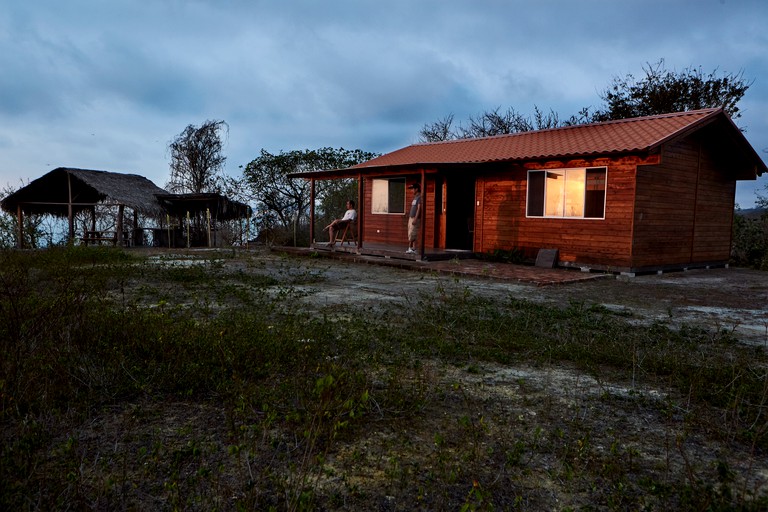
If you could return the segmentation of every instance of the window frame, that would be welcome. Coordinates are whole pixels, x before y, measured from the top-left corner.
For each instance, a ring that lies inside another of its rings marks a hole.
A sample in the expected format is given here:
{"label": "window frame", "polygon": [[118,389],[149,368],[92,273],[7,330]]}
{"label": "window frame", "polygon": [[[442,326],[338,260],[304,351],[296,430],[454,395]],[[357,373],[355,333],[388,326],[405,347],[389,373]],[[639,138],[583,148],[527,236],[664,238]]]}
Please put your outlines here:
{"label": "window frame", "polygon": [[[404,215],[406,212],[406,178],[373,178],[371,181],[371,215]],[[386,211],[382,210],[376,210],[377,202],[376,200],[377,188],[376,182],[386,182],[387,194],[387,202]],[[399,189],[397,194],[393,197],[393,185],[396,185]],[[393,202],[398,202],[397,207],[402,209],[399,211],[393,209]],[[402,195],[402,205],[399,204],[397,195]]]}
{"label": "window frame", "polygon": [[[525,213],[526,218],[540,218],[582,220],[605,220],[607,192],[608,170],[607,166],[594,166],[590,167],[577,167],[546,169],[531,169],[527,171],[527,179]],[[574,186],[584,194],[575,201],[572,195],[569,201],[568,187],[569,173],[572,181],[580,174],[582,175]],[[554,182],[549,180],[550,174],[563,177],[563,183],[559,184],[560,190],[554,191],[548,188],[548,181],[550,188]],[[581,206],[581,215],[565,215],[566,206],[576,203]],[[551,201],[553,197],[558,203],[558,209],[562,214],[547,213],[552,209]],[[601,216],[594,215],[598,202],[601,201]],[[596,184],[600,188],[594,188]],[[587,216],[591,211],[592,215]]]}

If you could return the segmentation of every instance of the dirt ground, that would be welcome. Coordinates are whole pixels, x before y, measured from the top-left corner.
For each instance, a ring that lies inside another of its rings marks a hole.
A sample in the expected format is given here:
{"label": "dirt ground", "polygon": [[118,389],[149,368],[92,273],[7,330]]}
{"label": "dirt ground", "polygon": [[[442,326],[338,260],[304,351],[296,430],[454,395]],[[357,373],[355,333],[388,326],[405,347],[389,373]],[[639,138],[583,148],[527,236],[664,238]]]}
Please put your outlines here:
{"label": "dirt ground", "polygon": [[[646,489],[635,486],[628,492],[619,477],[627,471],[623,464],[628,460],[636,478],[670,483],[710,481],[719,461],[726,461],[735,476],[734,487],[747,496],[761,497],[768,493],[768,462],[751,447],[710,436],[703,428],[692,429],[683,409],[669,409],[668,390],[645,384],[600,381],[566,365],[544,366],[480,364],[471,368],[454,366],[441,361],[424,361],[419,370],[426,382],[423,410],[409,419],[371,418],[368,434],[340,444],[330,453],[315,484],[320,495],[335,496],[339,503],[320,507],[329,510],[445,510],[446,504],[467,502],[473,495],[473,482],[461,480],[452,487],[460,495],[425,495],[421,487],[437,492],[428,482],[436,475],[464,474],[472,463],[492,461],[492,454],[506,454],[507,462],[496,460],[504,477],[480,482],[494,488],[493,503],[498,510],[589,510],[668,509]],[[462,293],[466,290],[481,297],[504,299],[511,297],[554,305],[599,304],[638,324],[694,325],[714,332],[725,328],[744,343],[768,346],[768,273],[733,267],[628,277],[556,270],[559,284],[542,286],[519,276],[537,269],[522,269],[511,278],[486,267],[479,273],[443,272],[429,262],[402,269],[400,264],[356,263],[340,259],[289,256],[281,252],[257,251],[258,265],[243,258],[218,258],[215,251],[180,255],[158,254],[158,262],[168,265],[194,264],[189,257],[219,262],[226,272],[239,271],[279,276],[279,282],[296,282],[294,296],[309,310],[340,312],[349,303],[373,309],[440,291]],[[110,479],[122,482],[116,501],[126,508],[170,509],[174,492],[213,501],[224,495],[233,501],[219,504],[218,508],[231,510],[245,489],[255,489],[251,470],[264,461],[232,455],[224,408],[214,401],[155,401],[148,397],[135,403],[120,403],[95,413],[83,424],[61,433],[52,446],[78,440],[81,480],[95,487]],[[608,484],[591,478],[578,464],[600,466],[612,480]],[[178,453],[188,453],[190,445],[200,449],[170,468]],[[199,480],[200,469],[215,468],[207,480]],[[175,487],[167,487],[168,474],[176,474]],[[372,396],[383,391],[372,381]],[[145,446],[161,447],[144,453]],[[473,429],[456,419],[467,419]],[[504,502],[509,495],[520,501]],[[574,466],[562,465],[567,458]],[[497,489],[506,484],[509,492]]]}
{"label": "dirt ground", "polygon": [[[667,421],[661,413],[670,390],[601,381],[562,364],[545,368],[520,365],[483,364],[471,371],[436,362],[426,362],[439,388],[444,389],[445,398],[434,400],[411,425],[383,426],[359,442],[342,448],[328,464],[329,473],[346,474],[350,481],[375,495],[382,475],[389,470],[382,461],[401,460],[414,467],[410,476],[417,479],[423,468],[435,463],[428,455],[405,447],[423,446],[430,433],[448,431],[456,426],[450,420],[473,411],[487,420],[488,442],[501,442],[514,432],[533,447],[536,431],[570,431],[573,437],[591,435],[595,456],[610,458],[611,446],[619,446],[628,453],[637,453],[643,467],[665,467],[670,475],[698,471],[702,474],[716,466],[718,460],[726,460],[737,475],[738,484],[760,496],[768,489],[768,464],[747,447],[725,444],[704,434],[687,432],[682,413]],[[526,280],[524,275],[540,269],[477,269],[478,262],[463,267],[475,270],[442,272],[440,266],[422,262],[405,269],[399,262],[354,263],[341,259],[288,256],[275,252],[263,256],[273,262],[260,268],[260,272],[294,272],[298,276],[316,275],[318,279],[300,279],[298,295],[308,310],[329,311],[349,303],[372,308],[439,291],[470,292],[482,297],[504,299],[511,297],[565,307],[572,303],[600,304],[634,323],[645,325],[658,321],[675,328],[685,324],[715,332],[725,329],[743,343],[768,346],[768,273],[738,268],[714,268],[629,277],[554,270],[559,276],[548,281],[560,283],[542,286],[539,279]],[[553,462],[542,451],[531,456],[519,481],[529,509],[574,509],[587,504],[602,492],[578,494],[551,471]],[[392,502],[381,510],[407,510],[409,504],[389,495]],[[557,445],[556,435],[544,441],[550,448]],[[291,259],[289,264],[278,263],[283,258]]]}
{"label": "dirt ground", "polygon": [[[743,343],[768,346],[768,273],[740,268],[714,268],[630,277],[581,273],[568,270],[554,271],[569,274],[554,285],[541,286],[520,278],[508,279],[456,273],[444,274],[428,267],[400,268],[379,264],[350,263],[345,261],[303,258],[302,269],[324,275],[317,285],[304,285],[302,299],[309,308],[321,309],[350,302],[374,308],[386,302],[406,300],[407,296],[434,293],[438,288],[470,291],[482,297],[505,299],[511,297],[567,307],[570,303],[599,304],[620,314],[631,322],[644,325],[659,321],[674,328],[687,324],[714,332],[726,330]],[[446,387],[457,383],[469,399],[454,411],[443,402],[433,414],[425,410],[425,418],[458,416],[467,403],[475,403],[490,420],[492,436],[503,437],[510,425],[524,429],[533,425],[572,425],[578,423],[590,431],[598,451],[604,450],[618,439],[624,447],[636,447],[648,466],[658,465],[662,460],[681,473],[691,457],[704,467],[713,467],[719,455],[728,460],[744,485],[760,495],[768,485],[768,468],[764,462],[757,462],[752,452],[731,445],[729,456],[723,456],[723,446],[711,439],[695,436],[695,441],[670,452],[669,445],[683,436],[683,421],[671,425],[659,419],[658,408],[668,390],[649,387],[630,389],[623,384],[600,382],[572,368],[562,366],[546,368],[485,364],[474,373],[442,365],[434,370]],[[532,462],[530,493],[538,496],[529,504],[555,509],[584,506],[583,497],[569,496],[556,479],[549,480],[546,460]],[[352,446],[348,450],[371,453],[371,442],[364,447]],[[390,432],[374,432],[373,435],[396,435]],[[552,495],[547,497],[542,489],[552,489]],[[339,454],[337,463],[342,466],[343,455]],[[405,438],[404,446],[416,441]]]}
{"label": "dirt ground", "polygon": [[[551,270],[564,275],[558,284],[541,286],[534,281],[527,282],[517,274],[512,278],[504,278],[502,272],[486,272],[499,277],[485,277],[453,270],[448,276],[424,262],[412,268],[400,268],[381,262],[373,264],[351,263],[341,260],[303,258],[305,271],[321,273],[326,277],[320,286],[305,286],[305,303],[319,307],[352,301],[374,307],[384,302],[404,300],[407,295],[432,292],[439,286],[448,285],[467,289],[480,296],[492,298],[516,298],[565,306],[573,302],[600,305],[623,314],[631,321],[645,325],[657,321],[673,326],[688,324],[715,331],[726,329],[745,343],[768,345],[768,273],[744,268],[722,268],[700,269],[630,277],[604,274],[585,274],[572,270]],[[525,267],[522,272],[537,272],[533,267]],[[494,264],[483,264],[487,268]]]}

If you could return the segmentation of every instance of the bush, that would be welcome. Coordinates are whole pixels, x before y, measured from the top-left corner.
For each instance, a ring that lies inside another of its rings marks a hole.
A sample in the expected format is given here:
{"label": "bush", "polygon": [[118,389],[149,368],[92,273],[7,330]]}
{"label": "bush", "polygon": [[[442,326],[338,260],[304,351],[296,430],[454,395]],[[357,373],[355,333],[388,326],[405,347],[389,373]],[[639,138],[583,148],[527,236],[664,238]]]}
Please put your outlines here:
{"label": "bush", "polygon": [[750,267],[764,270],[768,270],[768,212],[764,212],[759,216],[741,214],[737,212],[734,217],[733,228],[733,237],[731,255],[731,261],[734,265]]}

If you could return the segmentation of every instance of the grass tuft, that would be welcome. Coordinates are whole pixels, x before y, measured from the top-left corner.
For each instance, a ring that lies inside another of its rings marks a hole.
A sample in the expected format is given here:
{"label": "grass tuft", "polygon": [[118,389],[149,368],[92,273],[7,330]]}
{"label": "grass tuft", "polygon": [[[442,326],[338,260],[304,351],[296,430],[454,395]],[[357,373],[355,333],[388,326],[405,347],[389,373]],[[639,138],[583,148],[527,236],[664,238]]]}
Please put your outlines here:
{"label": "grass tuft", "polygon": [[[275,264],[244,253],[177,263],[171,258],[159,262],[112,249],[70,248],[36,252],[0,251],[0,425],[0,507],[4,509],[124,508],[267,509],[283,510],[401,508],[478,510],[551,508],[555,505],[542,482],[573,506],[605,509],[760,510],[768,506],[768,496],[750,471],[767,453],[768,358],[762,349],[740,345],[728,332],[709,332],[690,326],[674,330],[660,323],[647,327],[630,325],[625,317],[598,306],[576,302],[563,309],[511,298],[501,303],[477,297],[457,283],[379,310],[309,311],[301,302],[304,287],[321,283],[326,275],[285,258]],[[701,457],[713,445],[723,450],[716,460]],[[732,449],[743,456],[740,462],[726,456]],[[643,431],[653,424],[653,444]]]}

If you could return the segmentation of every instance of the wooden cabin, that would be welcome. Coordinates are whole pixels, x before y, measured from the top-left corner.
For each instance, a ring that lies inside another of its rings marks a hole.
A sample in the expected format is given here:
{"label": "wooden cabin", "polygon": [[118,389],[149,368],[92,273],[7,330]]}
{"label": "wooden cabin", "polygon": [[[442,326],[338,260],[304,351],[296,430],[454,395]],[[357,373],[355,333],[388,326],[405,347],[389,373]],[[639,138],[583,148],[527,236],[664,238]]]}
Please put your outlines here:
{"label": "wooden cabin", "polygon": [[517,250],[534,259],[541,249],[556,249],[560,266],[631,273],[680,268],[726,265],[729,259],[737,180],[755,180],[767,167],[723,109],[707,109],[498,136],[411,145],[349,168],[293,175],[310,180],[357,177],[359,185],[359,250],[366,253],[366,247],[395,244],[405,248],[408,205],[413,195],[407,187],[414,182],[422,183],[424,210],[420,258],[428,257],[430,252],[455,250],[482,253]]}

